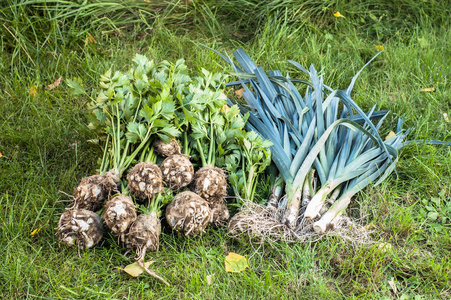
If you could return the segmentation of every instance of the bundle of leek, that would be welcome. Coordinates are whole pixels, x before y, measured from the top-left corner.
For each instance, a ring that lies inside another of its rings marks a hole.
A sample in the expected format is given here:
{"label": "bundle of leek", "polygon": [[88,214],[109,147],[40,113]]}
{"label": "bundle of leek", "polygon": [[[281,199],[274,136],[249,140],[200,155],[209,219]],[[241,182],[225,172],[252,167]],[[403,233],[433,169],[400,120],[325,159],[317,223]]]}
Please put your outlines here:
{"label": "bundle of leek", "polygon": [[[313,219],[317,216],[327,195],[350,181],[361,177],[378,164],[380,160],[386,159],[390,163],[398,157],[396,149],[383,142],[378,133],[381,122],[375,126],[371,120],[386,117],[387,111],[372,111],[367,114],[349,97],[358,74],[354,78],[346,91],[334,90],[324,84],[312,65],[308,71],[295,62],[291,62],[310,76],[310,82],[283,77],[279,71],[270,72],[267,76],[262,69],[257,67],[243,50],[239,49],[234,54],[241,67],[236,66],[229,58],[222,57],[234,66],[236,73],[240,80],[229,85],[241,85],[244,90],[243,95],[246,105],[240,105],[242,114],[249,113],[248,127],[273,143],[271,149],[274,161],[285,183],[286,201],[281,201],[278,206],[287,206],[281,221],[290,227],[295,228],[299,220],[299,215],[302,199],[311,197],[307,191],[312,190],[308,176],[314,167],[322,186],[319,192],[312,200],[306,210],[304,217]],[[300,94],[294,83],[302,83],[308,85],[304,98]],[[353,109],[359,114],[354,116]]]}

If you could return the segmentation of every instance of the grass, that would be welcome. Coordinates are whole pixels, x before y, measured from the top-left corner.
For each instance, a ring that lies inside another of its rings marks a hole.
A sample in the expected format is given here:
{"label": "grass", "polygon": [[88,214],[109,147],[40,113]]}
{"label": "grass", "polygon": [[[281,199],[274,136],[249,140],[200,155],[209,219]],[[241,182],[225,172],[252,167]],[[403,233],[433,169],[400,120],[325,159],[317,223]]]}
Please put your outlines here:
{"label": "grass", "polygon": [[[95,89],[99,75],[110,68],[126,70],[134,54],[141,53],[157,60],[184,58],[193,70],[231,71],[225,62],[197,43],[204,43],[220,51],[231,51],[243,46],[261,65],[288,71],[293,76],[302,75],[284,61],[290,58],[306,66],[312,63],[321,70],[328,85],[344,88],[358,69],[378,51],[375,45],[382,45],[385,50],[362,74],[355,87],[353,97],[366,109],[376,104],[378,108],[391,110],[390,126],[395,127],[395,118],[402,117],[407,127],[415,127],[410,139],[433,138],[448,141],[451,126],[442,113],[450,114],[450,78],[451,34],[449,21],[436,28],[433,21],[446,19],[450,13],[439,6],[447,1],[432,1],[436,6],[426,7],[426,2],[392,1],[406,11],[383,6],[377,8],[368,1],[355,1],[345,7],[331,2],[326,10],[313,1],[305,1],[318,15],[313,14],[304,22],[293,22],[290,12],[270,8],[271,3],[261,5],[255,18],[248,19],[249,2],[194,2],[175,7],[162,5],[149,13],[144,2],[131,1],[125,6],[110,6],[115,12],[93,5],[90,14],[80,6],[65,7],[62,1],[54,1],[36,10],[31,4],[1,8],[0,108],[0,250],[5,256],[0,262],[0,295],[6,299],[139,299],[143,298],[174,299],[308,299],[348,298],[405,299],[447,299],[451,297],[451,259],[450,210],[451,151],[447,148],[428,146],[411,146],[402,151],[398,168],[399,178],[392,177],[377,188],[368,188],[355,199],[349,214],[360,218],[372,228],[375,243],[370,245],[351,244],[338,237],[329,237],[313,243],[286,245],[281,243],[258,246],[228,238],[226,230],[212,230],[200,237],[185,239],[165,229],[161,238],[161,251],[148,254],[147,259],[156,261],[152,267],[173,284],[167,287],[145,275],[135,279],[120,271],[120,267],[133,262],[133,255],[124,256],[124,251],[110,235],[101,244],[79,256],[76,250],[59,246],[54,229],[68,198],[63,192],[70,194],[80,179],[95,172],[101,149],[89,141],[93,137],[87,129],[84,108],[87,98],[72,95],[64,83],[51,91],[44,88],[60,77],[64,79],[79,77],[87,89]],[[225,273],[224,258],[229,251],[248,256],[251,268],[240,274]],[[434,207],[440,218],[427,217],[427,207]],[[347,19],[330,16],[337,8]],[[374,31],[377,25],[385,30],[383,36]],[[31,96],[29,90],[36,84],[37,96]],[[392,23],[392,16],[409,23]],[[73,14],[66,21],[61,17],[69,11]],[[362,15],[366,25],[357,27]],[[436,92],[421,92],[433,86]],[[379,18],[382,9],[388,17]],[[123,28],[124,21],[134,24]],[[370,14],[377,16],[379,21],[372,20]],[[259,197],[265,197],[263,188]]]}

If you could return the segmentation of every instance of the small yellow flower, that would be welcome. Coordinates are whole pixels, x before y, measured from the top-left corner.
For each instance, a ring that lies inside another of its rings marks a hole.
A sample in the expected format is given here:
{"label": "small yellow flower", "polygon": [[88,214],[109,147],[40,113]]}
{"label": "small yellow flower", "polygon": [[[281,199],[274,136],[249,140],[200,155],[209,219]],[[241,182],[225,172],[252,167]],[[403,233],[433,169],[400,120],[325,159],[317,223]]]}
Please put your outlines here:
{"label": "small yellow flower", "polygon": [[338,10],[335,14],[334,12],[334,16],[338,18],[339,17],[344,17]]}
{"label": "small yellow flower", "polygon": [[37,85],[33,85],[32,87],[31,85],[29,92],[32,97],[36,97],[38,93],[37,89]]}
{"label": "small yellow flower", "polygon": [[384,51],[384,46],[382,45],[375,45],[376,49],[379,51]]}

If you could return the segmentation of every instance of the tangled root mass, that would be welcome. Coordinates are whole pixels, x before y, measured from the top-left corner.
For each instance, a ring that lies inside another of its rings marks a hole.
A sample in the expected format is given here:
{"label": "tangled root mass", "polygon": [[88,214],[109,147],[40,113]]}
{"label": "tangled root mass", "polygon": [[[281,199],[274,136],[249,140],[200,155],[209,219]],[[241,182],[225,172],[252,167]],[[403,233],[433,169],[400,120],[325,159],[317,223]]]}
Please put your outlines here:
{"label": "tangled root mass", "polygon": [[188,191],[177,194],[171,203],[166,207],[166,219],[173,230],[181,232],[186,236],[194,236],[204,232],[211,219],[211,210],[207,202],[198,195],[189,191]]}
{"label": "tangled root mass", "polygon": [[133,222],[135,222],[137,218],[137,213],[133,201],[130,197],[123,195],[119,195],[106,202],[105,206],[104,219],[105,223],[110,229],[114,235],[122,237],[122,236]]}
{"label": "tangled root mass", "polygon": [[79,250],[80,249],[90,248],[99,242],[103,236],[103,225],[100,217],[94,212],[82,209],[71,209],[64,212],[61,216],[58,223],[57,234],[60,241],[69,246],[73,246],[78,245]]}
{"label": "tangled root mass", "polygon": [[99,175],[94,175],[83,178],[80,183],[74,190],[73,197],[74,195],[74,202],[72,208],[79,209],[84,209],[92,211],[96,211],[100,209],[107,197],[107,193],[104,187],[104,177]]}
{"label": "tangled root mass", "polygon": [[103,185],[106,191],[109,195],[119,192],[120,184],[121,182],[119,173],[115,168],[104,173],[103,178]]}
{"label": "tangled root mass", "polygon": [[164,181],[168,184],[169,188],[173,190],[179,190],[184,187],[190,184],[194,176],[194,169],[192,164],[186,156],[180,155],[172,155],[163,161],[160,166],[163,176]]}
{"label": "tangled root mass", "polygon": [[134,166],[127,175],[128,185],[129,190],[133,194],[138,198],[143,200],[151,198],[156,194],[164,191],[163,184],[162,174],[160,168],[155,164],[148,162],[141,162]]}
{"label": "tangled root mass", "polygon": [[211,213],[211,217],[210,224],[211,222],[214,226],[223,227],[221,226],[226,226],[230,217],[230,213],[227,207],[224,203],[216,202],[212,203],[210,203]]}
{"label": "tangled root mass", "polygon": [[138,255],[139,259],[144,255],[146,250],[154,251],[158,250],[159,246],[159,239],[161,231],[161,222],[156,213],[154,212],[152,213],[139,215],[135,222],[131,225],[128,231],[125,236],[124,243],[127,248],[131,249],[136,250]]}
{"label": "tangled root mass", "polygon": [[153,143],[153,147],[156,153],[163,157],[167,157],[178,154],[181,154],[181,148],[177,141],[174,139],[170,139],[170,143],[166,143],[162,140],[158,140]]}
{"label": "tangled root mass", "polygon": [[212,199],[221,199],[227,195],[227,176],[224,170],[216,167],[203,167],[197,171],[194,177],[194,192],[203,198],[210,202],[215,201]]}

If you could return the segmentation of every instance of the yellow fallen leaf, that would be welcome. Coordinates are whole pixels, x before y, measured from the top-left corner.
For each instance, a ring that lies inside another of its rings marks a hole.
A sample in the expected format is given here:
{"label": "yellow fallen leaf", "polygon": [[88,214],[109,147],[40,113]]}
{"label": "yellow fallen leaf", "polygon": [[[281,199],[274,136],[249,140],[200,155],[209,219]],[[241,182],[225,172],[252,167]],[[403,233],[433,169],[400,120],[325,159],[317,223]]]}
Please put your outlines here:
{"label": "yellow fallen leaf", "polygon": [[378,52],[379,51],[384,51],[384,46],[382,45],[375,45],[375,46]]}
{"label": "yellow fallen leaf", "polygon": [[339,17],[343,17],[343,16],[338,10],[335,14],[334,12],[334,16],[338,18]]}
{"label": "yellow fallen leaf", "polygon": [[391,132],[385,137],[385,140],[387,140],[392,137],[396,135],[393,131],[389,131]]}
{"label": "yellow fallen leaf", "polygon": [[32,97],[36,97],[38,93],[37,89],[37,85],[33,85],[32,87],[31,85],[29,92]]}
{"label": "yellow fallen leaf", "polygon": [[[122,270],[124,271],[130,275],[134,277],[137,277],[144,272],[143,268],[136,262],[133,263],[128,265]],[[147,269],[153,263],[155,262],[153,261],[148,261],[144,263],[144,265]]]}
{"label": "yellow fallen leaf", "polygon": [[242,98],[243,96],[243,92],[245,91],[244,88],[242,88],[240,89],[235,91],[235,95],[239,98]]}
{"label": "yellow fallen leaf", "polygon": [[435,92],[435,88],[433,87],[429,88],[424,88],[419,91],[421,92]]}
{"label": "yellow fallen leaf", "polygon": [[226,272],[238,273],[243,271],[244,270],[249,267],[248,261],[245,257],[235,253],[231,252],[225,257],[225,268]]}
{"label": "yellow fallen leaf", "polygon": [[40,228],[38,228],[34,230],[30,233],[30,236],[33,236],[37,234],[38,232],[39,234],[39,230],[40,231],[42,227]]}
{"label": "yellow fallen leaf", "polygon": [[62,76],[60,76],[55,82],[45,87],[45,89],[51,90],[59,86],[61,82]]}
{"label": "yellow fallen leaf", "polygon": [[4,156],[2,154],[0,151],[0,158]]}

